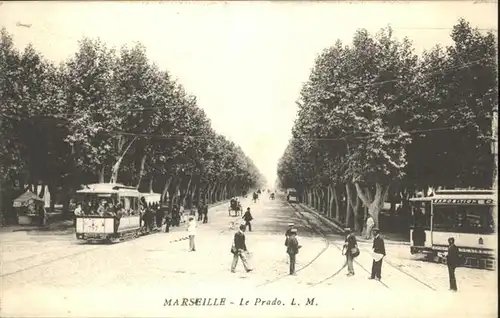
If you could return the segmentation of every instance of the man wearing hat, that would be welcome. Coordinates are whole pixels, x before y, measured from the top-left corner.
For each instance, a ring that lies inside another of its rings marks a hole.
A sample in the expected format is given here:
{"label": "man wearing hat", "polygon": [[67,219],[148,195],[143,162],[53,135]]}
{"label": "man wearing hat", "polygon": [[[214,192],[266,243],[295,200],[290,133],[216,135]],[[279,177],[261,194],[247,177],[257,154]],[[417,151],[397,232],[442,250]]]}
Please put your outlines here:
{"label": "man wearing hat", "polygon": [[245,222],[245,227],[248,226],[250,232],[252,231],[252,227],[250,222],[254,219],[253,218],[250,211],[250,207],[248,207],[245,213],[242,218]]}
{"label": "man wearing hat", "polygon": [[294,223],[288,223],[288,229],[286,231],[285,235],[286,239],[285,242],[285,246],[287,246],[288,239],[291,233],[292,228],[294,227]]}
{"label": "man wearing hat", "polygon": [[350,228],[345,228],[344,232],[346,236],[345,243],[342,251],[343,253],[342,254],[346,256],[346,262],[348,269],[347,277],[348,276],[352,276],[355,274],[353,264],[354,258],[358,256],[359,254],[359,250],[357,246],[357,242],[354,233]]}
{"label": "man wearing hat", "polygon": [[383,258],[386,254],[385,249],[385,244],[383,239],[378,232],[380,232],[378,228],[373,228],[372,231],[374,235],[373,245],[372,249],[374,254],[371,275],[368,279],[374,279],[381,280],[381,270]]}
{"label": "man wearing hat", "polygon": [[297,234],[297,230],[293,228],[291,229],[290,230],[290,235],[287,240],[287,253],[289,254],[290,262],[290,275],[296,275],[295,269],[296,259],[296,255],[301,247],[298,242],[296,235]]}

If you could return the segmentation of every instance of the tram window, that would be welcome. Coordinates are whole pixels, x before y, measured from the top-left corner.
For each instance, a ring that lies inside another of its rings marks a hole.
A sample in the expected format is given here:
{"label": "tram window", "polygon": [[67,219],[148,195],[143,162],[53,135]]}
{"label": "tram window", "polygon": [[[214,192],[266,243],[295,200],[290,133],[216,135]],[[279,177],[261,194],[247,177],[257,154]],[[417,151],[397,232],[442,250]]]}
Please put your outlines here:
{"label": "tram window", "polygon": [[430,222],[431,218],[430,209],[430,202],[416,202],[412,204],[412,208],[411,212],[412,216],[412,226],[421,228],[425,230],[430,230]]}
{"label": "tram window", "polygon": [[493,207],[489,206],[469,206],[465,205],[455,206],[436,205],[434,209],[433,228],[437,230],[444,231],[467,233],[477,233],[486,234],[494,232],[493,219],[492,215]]}

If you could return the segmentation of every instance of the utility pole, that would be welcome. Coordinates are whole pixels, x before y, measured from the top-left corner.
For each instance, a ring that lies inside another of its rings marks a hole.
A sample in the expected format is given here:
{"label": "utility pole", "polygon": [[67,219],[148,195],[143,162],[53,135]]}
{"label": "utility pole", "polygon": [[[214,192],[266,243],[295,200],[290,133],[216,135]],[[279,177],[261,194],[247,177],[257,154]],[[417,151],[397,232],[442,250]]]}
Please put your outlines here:
{"label": "utility pole", "polygon": [[493,112],[492,125],[491,148],[494,162],[493,173],[492,188],[493,190],[497,190],[498,186],[498,137],[497,139],[498,131],[498,110],[494,108]]}

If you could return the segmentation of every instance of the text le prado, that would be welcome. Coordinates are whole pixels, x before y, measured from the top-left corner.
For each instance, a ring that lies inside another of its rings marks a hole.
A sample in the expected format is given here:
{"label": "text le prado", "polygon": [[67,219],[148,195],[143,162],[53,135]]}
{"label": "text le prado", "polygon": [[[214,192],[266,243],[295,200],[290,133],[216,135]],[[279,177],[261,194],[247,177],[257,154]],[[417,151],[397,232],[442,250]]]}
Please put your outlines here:
{"label": "text le prado", "polygon": [[314,298],[303,298],[305,299],[294,298],[283,300],[275,297],[275,298],[270,299],[255,297],[257,298],[241,298],[233,300],[229,300],[226,298],[166,298],[164,302],[164,307],[171,306],[211,306],[260,306],[264,307],[291,306],[316,306],[318,305]]}

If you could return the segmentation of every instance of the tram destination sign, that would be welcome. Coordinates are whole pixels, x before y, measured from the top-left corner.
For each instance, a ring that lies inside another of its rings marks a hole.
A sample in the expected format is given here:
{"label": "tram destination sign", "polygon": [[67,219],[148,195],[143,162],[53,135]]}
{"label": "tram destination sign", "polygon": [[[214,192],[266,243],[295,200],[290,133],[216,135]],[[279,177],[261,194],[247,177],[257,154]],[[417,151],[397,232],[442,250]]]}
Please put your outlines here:
{"label": "tram destination sign", "polygon": [[435,199],[434,198],[433,203],[438,204],[459,204],[478,205],[492,205],[494,200],[490,199]]}

